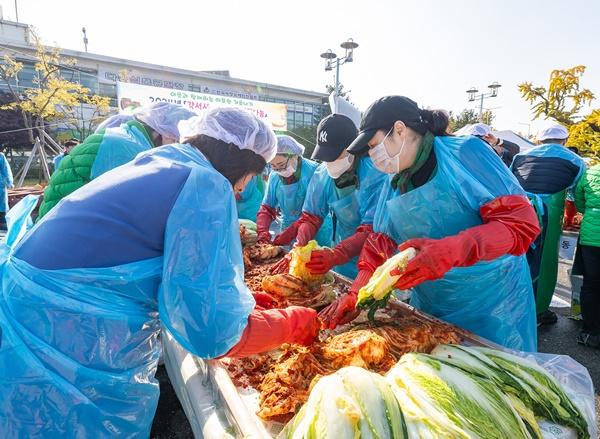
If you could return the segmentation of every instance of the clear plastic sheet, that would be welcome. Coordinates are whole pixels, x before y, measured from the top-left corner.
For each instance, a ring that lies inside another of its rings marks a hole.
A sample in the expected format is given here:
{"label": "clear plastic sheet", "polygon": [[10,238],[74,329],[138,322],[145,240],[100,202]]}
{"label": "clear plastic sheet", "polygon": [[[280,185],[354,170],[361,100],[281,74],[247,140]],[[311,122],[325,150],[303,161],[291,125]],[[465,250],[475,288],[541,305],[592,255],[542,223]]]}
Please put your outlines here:
{"label": "clear plastic sheet", "polygon": [[[598,433],[597,422],[595,412],[595,393],[593,384],[590,375],[586,368],[569,356],[543,353],[531,353],[525,352],[509,351],[514,354],[535,362],[546,370],[559,382],[563,389],[573,402],[579,409],[587,420],[590,436],[592,438],[598,438]],[[550,423],[544,423],[541,428],[545,438],[554,439],[568,439],[577,437],[573,430],[562,427],[558,427]]]}

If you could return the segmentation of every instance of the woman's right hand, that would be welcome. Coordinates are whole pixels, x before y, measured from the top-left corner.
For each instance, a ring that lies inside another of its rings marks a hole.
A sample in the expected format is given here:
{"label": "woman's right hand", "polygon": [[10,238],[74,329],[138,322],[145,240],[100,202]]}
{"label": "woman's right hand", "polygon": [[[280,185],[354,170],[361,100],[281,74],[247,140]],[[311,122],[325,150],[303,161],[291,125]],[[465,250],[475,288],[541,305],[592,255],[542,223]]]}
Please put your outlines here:
{"label": "woman's right hand", "polygon": [[317,313],[314,309],[303,307],[291,306],[285,309],[285,310],[290,320],[290,328],[291,330],[289,342],[305,345],[311,345],[317,337],[319,333],[321,325]]}
{"label": "woman's right hand", "polygon": [[327,329],[334,330],[337,326],[348,323],[353,320],[359,315],[360,311],[356,309],[357,294],[350,292],[340,297],[319,313],[319,317],[321,321],[321,325],[323,329]]}

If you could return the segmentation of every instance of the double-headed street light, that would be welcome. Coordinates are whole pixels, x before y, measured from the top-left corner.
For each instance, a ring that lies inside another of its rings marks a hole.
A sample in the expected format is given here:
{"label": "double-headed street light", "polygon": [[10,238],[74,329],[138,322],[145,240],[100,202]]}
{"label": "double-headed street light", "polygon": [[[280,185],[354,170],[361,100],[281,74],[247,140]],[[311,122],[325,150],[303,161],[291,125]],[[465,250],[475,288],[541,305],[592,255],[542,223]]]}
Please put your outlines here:
{"label": "double-headed street light", "polygon": [[479,90],[473,87],[466,91],[468,94],[468,99],[470,103],[479,99],[480,100],[479,117],[480,121],[482,117],[483,107],[483,103],[484,99],[498,96],[498,89],[502,86],[498,82],[494,82],[488,86],[491,92],[486,93],[482,93],[478,95]]}
{"label": "double-headed street light", "polygon": [[330,49],[320,55],[325,61],[325,71],[331,71],[335,66],[335,80],[334,95],[338,95],[339,91],[339,69],[341,65],[349,62],[353,62],[353,52],[359,45],[350,38],[339,46],[345,50],[345,55],[340,58]]}

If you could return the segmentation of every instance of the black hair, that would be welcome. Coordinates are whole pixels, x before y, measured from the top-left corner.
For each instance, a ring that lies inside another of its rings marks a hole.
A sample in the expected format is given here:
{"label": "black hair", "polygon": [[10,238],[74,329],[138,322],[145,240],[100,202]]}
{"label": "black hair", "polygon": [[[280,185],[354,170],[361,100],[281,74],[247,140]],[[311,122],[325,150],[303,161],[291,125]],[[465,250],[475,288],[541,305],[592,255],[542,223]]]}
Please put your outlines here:
{"label": "black hair", "polygon": [[263,157],[248,149],[241,149],[233,143],[227,143],[202,134],[186,139],[185,142],[195,147],[204,154],[216,170],[226,178],[233,185],[249,173],[254,173],[258,174],[262,172],[266,166],[266,162]]}
{"label": "black hair", "polygon": [[444,136],[448,135],[449,117],[447,113],[443,110],[435,109],[437,110],[431,110],[421,109],[419,112],[422,122],[427,128],[427,130],[437,136]]}
{"label": "black hair", "polygon": [[566,143],[566,139],[546,139],[539,142],[542,144],[564,144]]}

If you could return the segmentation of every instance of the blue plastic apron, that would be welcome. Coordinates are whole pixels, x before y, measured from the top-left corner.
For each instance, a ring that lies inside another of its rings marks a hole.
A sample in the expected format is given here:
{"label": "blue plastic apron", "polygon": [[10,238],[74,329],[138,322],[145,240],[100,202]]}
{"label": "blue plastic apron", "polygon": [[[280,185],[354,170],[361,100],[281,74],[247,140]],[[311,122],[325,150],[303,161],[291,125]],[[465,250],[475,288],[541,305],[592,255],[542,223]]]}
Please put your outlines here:
{"label": "blue plastic apron", "polygon": [[[504,256],[489,262],[480,262],[470,267],[458,267],[451,270],[440,280],[424,282],[415,288],[410,303],[420,310],[466,329],[509,348],[535,352],[537,344],[534,300],[531,287],[531,281],[525,256]],[[434,145],[438,165],[436,175],[425,185],[401,195],[388,184],[384,184],[375,219],[374,231],[385,233],[399,243],[412,238],[426,237],[436,239],[457,234],[465,229],[482,224],[476,202],[490,189],[470,175],[468,168],[461,160],[460,138],[442,138],[436,137]],[[472,166],[478,166],[479,178],[487,172],[503,172],[498,169],[499,159],[490,159],[490,164],[486,163],[487,153],[482,153],[480,164],[468,163]],[[511,176],[506,172],[506,177],[512,185]],[[470,142],[463,145],[465,149],[471,147]]]}
{"label": "blue plastic apron", "polygon": [[[307,192],[307,188],[314,173],[314,168],[310,168],[306,160],[302,159],[302,165],[301,175],[299,181],[291,184],[284,184],[280,181],[276,189],[276,196],[282,216],[281,227],[277,234],[286,229],[300,217]],[[331,245],[332,233],[332,228],[331,217],[327,216],[324,221],[315,238],[320,245],[327,246]],[[277,176],[275,177],[281,179],[281,177]]]}
{"label": "blue plastic apron", "polygon": [[[114,268],[76,270],[40,270],[10,255],[24,233],[29,213],[25,210],[13,225],[7,244],[3,244],[2,291],[0,298],[0,321],[2,336],[0,343],[0,430],[2,437],[41,437],[45,438],[84,437],[106,438],[115,437],[148,437],[158,398],[159,388],[154,376],[160,352],[159,325],[156,298],[143,295],[147,291],[156,291],[162,270],[162,258],[122,266],[117,274]],[[75,329],[88,326],[96,331],[107,330],[95,343],[89,343],[88,332]],[[118,354],[123,344],[130,344],[132,348],[125,357]],[[82,343],[91,347],[87,352],[78,349]],[[110,297],[109,303],[101,297]],[[114,293],[106,296],[107,289]],[[114,295],[116,289],[121,295]]]}
{"label": "blue plastic apron", "polygon": [[[353,188],[352,193],[336,201],[330,202],[330,209],[334,212],[336,220],[336,227],[333,245],[337,245],[339,242],[355,233],[357,228],[361,223],[360,209],[355,189]],[[334,267],[335,271],[349,278],[354,279],[358,273],[357,264],[358,257],[355,257],[343,265]]]}
{"label": "blue plastic apron", "polygon": [[261,174],[252,178],[244,190],[240,195],[240,199],[236,201],[237,210],[238,214],[238,218],[250,220],[256,222],[256,216],[262,202],[264,194],[259,190],[259,184],[257,180],[262,178]]}
{"label": "blue plastic apron", "polygon": [[[9,229],[6,242],[0,248],[0,427],[0,437],[40,437],[51,439],[69,437],[110,438],[148,438],[158,401],[159,387],[154,377],[161,349],[159,337],[161,324],[189,351],[204,358],[213,358],[225,354],[240,338],[255,303],[243,282],[243,268],[239,228],[231,185],[217,172],[197,149],[188,145],[170,145],[150,151],[113,172],[127,172],[128,168],[154,160],[166,160],[191,167],[191,171],[166,222],[163,256],[111,267],[98,268],[47,270],[39,269],[13,256],[12,252],[30,224],[29,214],[36,204],[27,197],[8,214]],[[112,176],[108,174],[88,184],[88,191]],[[27,233],[35,233],[43,221]]]}

